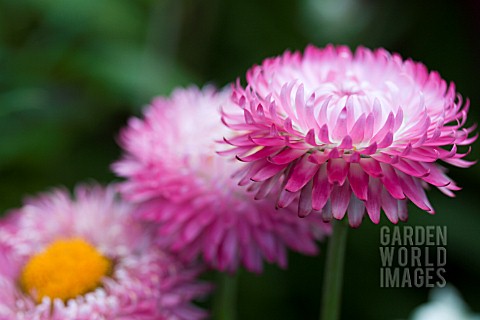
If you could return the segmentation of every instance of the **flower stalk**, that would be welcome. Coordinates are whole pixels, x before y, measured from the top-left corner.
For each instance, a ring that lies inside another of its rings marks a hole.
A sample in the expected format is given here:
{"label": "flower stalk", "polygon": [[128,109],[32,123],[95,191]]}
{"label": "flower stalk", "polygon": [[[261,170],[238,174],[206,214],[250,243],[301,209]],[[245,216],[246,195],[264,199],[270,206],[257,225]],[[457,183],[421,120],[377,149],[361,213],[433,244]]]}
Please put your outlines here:
{"label": "flower stalk", "polygon": [[236,274],[231,275],[226,273],[220,273],[218,279],[217,283],[218,287],[215,297],[214,306],[214,319],[219,320],[237,320],[236,304],[237,306],[237,294],[238,274],[238,270]]}
{"label": "flower stalk", "polygon": [[338,320],[340,317],[340,308],[342,288],[343,278],[343,273],[347,236],[348,224],[344,221],[333,221],[333,232],[328,244],[326,263],[324,274],[324,278],[320,316],[320,320]]}

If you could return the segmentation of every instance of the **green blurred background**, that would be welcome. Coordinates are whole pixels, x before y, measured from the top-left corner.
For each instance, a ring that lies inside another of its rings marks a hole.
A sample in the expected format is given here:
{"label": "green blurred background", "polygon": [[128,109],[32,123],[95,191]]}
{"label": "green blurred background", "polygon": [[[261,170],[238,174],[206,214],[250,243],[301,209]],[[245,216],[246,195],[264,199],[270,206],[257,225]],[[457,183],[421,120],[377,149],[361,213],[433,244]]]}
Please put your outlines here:
{"label": "green blurred background", "polygon": [[[459,91],[472,101],[469,124],[478,122],[480,107],[480,7],[478,1],[346,0],[261,1],[255,0],[134,0],[0,0],[0,211],[20,205],[22,197],[59,185],[73,186],[80,181],[96,180],[107,183],[115,178],[109,170],[110,163],[119,157],[120,151],[115,141],[117,133],[131,115],[139,115],[141,109],[154,95],[167,94],[176,86],[211,83],[222,86],[245,74],[246,69],[268,56],[281,54],[285,49],[302,50],[309,42],[321,46],[330,42],[386,48],[423,62],[431,69],[437,70],[449,81],[454,80]],[[448,225],[448,246],[447,281],[457,287],[473,310],[480,313],[480,230],[479,189],[480,169],[479,165],[467,170],[450,169],[451,176],[464,188],[455,199],[448,199],[435,190],[428,192],[438,214],[431,216],[411,207],[409,225]],[[365,220],[361,228],[350,232],[342,309],[342,319],[406,319],[413,308],[427,300],[428,289],[380,288],[379,227]],[[241,272],[239,294],[239,319],[317,319],[324,257],[310,258],[292,254],[288,272],[269,265],[261,277]],[[479,158],[478,142],[469,158]]]}

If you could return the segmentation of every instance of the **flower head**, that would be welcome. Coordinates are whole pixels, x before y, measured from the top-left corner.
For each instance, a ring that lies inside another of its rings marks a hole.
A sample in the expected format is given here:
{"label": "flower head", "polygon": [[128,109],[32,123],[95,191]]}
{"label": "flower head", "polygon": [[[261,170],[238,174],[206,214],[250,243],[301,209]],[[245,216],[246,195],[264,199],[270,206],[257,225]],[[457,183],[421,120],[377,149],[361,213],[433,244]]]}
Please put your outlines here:
{"label": "flower head", "polygon": [[192,87],[175,90],[169,98],[156,98],[145,111],[143,119],[131,119],[128,126],[121,134],[121,143],[126,151],[125,158],[114,164],[113,168],[119,175],[128,178],[121,186],[121,190],[127,198],[140,204],[137,214],[141,219],[158,222],[158,242],[188,261],[201,255],[210,266],[220,270],[235,271],[241,264],[251,271],[261,272],[263,259],[286,266],[286,248],[306,254],[316,254],[315,240],[330,230],[318,217],[302,220],[289,210],[275,210],[273,202],[267,199],[255,201],[245,188],[239,187],[231,175],[244,166],[240,162],[227,160],[214,152],[217,146],[216,140],[227,134],[227,130],[220,121],[220,106],[228,107],[230,92],[216,92],[211,86],[202,90]]}
{"label": "flower head", "polygon": [[209,291],[207,285],[196,282],[195,278],[200,270],[196,267],[186,267],[158,249],[152,242],[151,232],[131,219],[131,206],[118,200],[112,188],[79,186],[75,193],[76,199],[72,200],[67,192],[60,189],[27,201],[23,207],[13,212],[0,224],[0,319],[38,319],[43,320],[96,319],[199,319],[205,316],[204,312],[190,304],[190,300]]}
{"label": "flower head", "polygon": [[322,49],[311,46],[307,47],[304,54],[287,52],[281,56],[267,59],[259,66],[252,67],[247,73],[247,87],[243,88],[238,82],[231,97],[243,112],[241,115],[224,112],[223,120],[230,129],[237,131],[237,136],[227,142],[235,147],[225,153],[234,155],[248,165],[242,174],[242,179],[250,179],[261,185],[270,184],[272,180],[282,182],[277,203],[278,207],[286,207],[299,197],[298,214],[306,217],[312,210],[321,211],[324,219],[343,219],[347,211],[350,226],[359,226],[366,211],[374,223],[379,223],[381,207],[392,223],[407,219],[406,203],[408,199],[420,208],[430,213],[434,212],[424,192],[424,187],[428,184],[435,186],[449,196],[459,189],[436,162],[440,160],[459,167],[469,167],[472,163],[462,159],[465,155],[458,152],[456,147],[471,144],[477,138],[468,136],[475,128],[462,129],[466,120],[469,102],[463,103],[461,96],[456,93],[454,83],[447,84],[436,71],[429,72],[423,64],[401,58],[398,54],[391,54],[382,48],[374,51],[360,47],[353,53],[347,47],[330,45]]}

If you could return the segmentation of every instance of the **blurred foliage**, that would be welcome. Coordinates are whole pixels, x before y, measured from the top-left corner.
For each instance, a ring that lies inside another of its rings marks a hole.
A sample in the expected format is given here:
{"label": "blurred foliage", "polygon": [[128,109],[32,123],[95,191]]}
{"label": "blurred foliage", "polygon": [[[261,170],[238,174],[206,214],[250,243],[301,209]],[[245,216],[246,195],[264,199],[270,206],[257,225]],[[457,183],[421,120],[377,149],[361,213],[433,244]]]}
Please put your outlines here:
{"label": "blurred foliage", "polygon": [[[431,69],[439,70],[445,79],[455,81],[459,92],[472,100],[469,124],[479,121],[480,91],[476,88],[480,80],[480,9],[477,1],[345,0],[260,1],[252,0],[157,0],[122,1],[118,0],[0,0],[0,207],[2,211],[20,205],[22,197],[58,185],[74,186],[77,182],[93,179],[106,183],[115,179],[108,166],[121,155],[114,138],[129,116],[140,114],[141,109],[154,95],[168,94],[174,87],[211,82],[221,87],[243,75],[248,68],[268,56],[280,54],[286,49],[301,50],[310,42],[323,47],[328,42],[375,47],[382,46],[424,63]],[[477,235],[480,230],[479,197],[480,166],[467,170],[451,169],[451,176],[466,188],[454,199],[448,199],[433,190],[429,194],[438,214],[431,216],[410,207],[410,225],[448,225],[448,254],[447,277],[461,292],[468,304],[479,313],[480,251]],[[316,319],[318,311],[324,257],[314,258],[291,254],[288,272],[269,265],[261,276],[241,272],[239,292],[239,319]],[[412,309],[427,299],[427,289],[382,289],[379,285],[379,227],[365,220],[361,228],[350,231],[342,312],[344,319],[405,319]],[[470,158],[480,158],[477,143]]]}

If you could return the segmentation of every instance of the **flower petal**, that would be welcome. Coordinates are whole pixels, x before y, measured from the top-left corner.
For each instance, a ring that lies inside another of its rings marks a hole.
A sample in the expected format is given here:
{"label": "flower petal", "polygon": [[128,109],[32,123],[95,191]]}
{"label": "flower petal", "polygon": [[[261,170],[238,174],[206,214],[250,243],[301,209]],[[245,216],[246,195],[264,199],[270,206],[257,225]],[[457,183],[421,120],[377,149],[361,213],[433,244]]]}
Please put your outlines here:
{"label": "flower petal", "polygon": [[334,186],[330,197],[332,209],[332,214],[335,219],[341,220],[344,216],[348,207],[350,199],[351,192],[350,187],[348,181],[344,181],[346,182],[342,185],[336,185]]}

